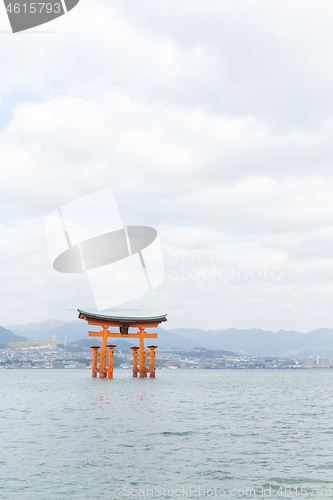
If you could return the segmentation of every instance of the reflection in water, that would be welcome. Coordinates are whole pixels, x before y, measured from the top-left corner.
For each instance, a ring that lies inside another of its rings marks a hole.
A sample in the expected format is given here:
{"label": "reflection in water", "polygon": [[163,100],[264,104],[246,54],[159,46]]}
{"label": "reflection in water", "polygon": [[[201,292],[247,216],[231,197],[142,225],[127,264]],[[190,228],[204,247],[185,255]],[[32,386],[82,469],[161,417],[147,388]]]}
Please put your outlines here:
{"label": "reflection in water", "polygon": [[139,391],[135,398],[135,405],[140,407],[142,406],[146,406],[147,402],[147,394],[146,392],[141,390],[142,391]]}

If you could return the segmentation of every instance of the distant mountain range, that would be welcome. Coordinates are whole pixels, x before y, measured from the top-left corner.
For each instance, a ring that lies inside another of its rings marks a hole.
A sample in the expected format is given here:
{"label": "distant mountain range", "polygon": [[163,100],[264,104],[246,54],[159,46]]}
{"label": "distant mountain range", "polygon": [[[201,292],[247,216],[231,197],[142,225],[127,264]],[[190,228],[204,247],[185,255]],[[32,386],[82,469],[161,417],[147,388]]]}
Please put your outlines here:
{"label": "distant mountain range", "polygon": [[86,322],[78,320],[73,322],[59,322],[55,321],[43,322],[39,325],[35,323],[26,325],[27,328],[24,328],[25,325],[19,325],[7,326],[8,329],[17,334],[22,334],[30,339],[46,341],[54,340],[71,343],[88,337],[88,330],[97,330],[94,327],[88,326]]}
{"label": "distant mountain range", "polygon": [[46,321],[24,324],[12,325],[5,327],[12,331],[17,332],[21,332],[27,330],[47,330],[68,324],[68,322],[61,320],[52,319],[50,320],[46,320]]}
{"label": "distant mountain range", "polygon": [[[82,340],[90,340],[88,336],[88,330],[93,331],[99,331],[100,328],[87,325],[86,321],[78,320],[71,322],[59,322],[59,320],[49,320],[49,321],[24,325],[11,325],[6,328],[15,333],[23,333],[28,339],[48,341],[55,340],[70,343],[77,343]],[[167,349],[172,347],[180,349],[190,349],[198,345],[197,342],[188,339],[161,328],[158,328],[153,330],[158,332],[158,347]],[[120,346],[120,341],[129,342],[129,346],[139,346],[137,339],[130,339],[126,340],[120,339],[114,339],[114,343]],[[93,337],[92,342],[97,345]]]}
{"label": "distant mountain range", "polygon": [[27,338],[22,336],[17,335],[11,331],[5,328],[1,327],[0,328],[0,343],[9,343],[24,342],[30,339]]}
{"label": "distant mountain range", "polygon": [[[157,327],[158,335],[156,342],[159,348],[168,349],[173,348],[187,350],[200,346],[210,350],[221,350],[235,352],[241,355],[249,355],[266,357],[268,356],[295,359],[311,356],[325,356],[333,359],[333,329],[318,329],[305,334],[299,332],[282,330],[275,332],[258,329],[241,330],[237,329],[215,330],[206,331],[198,329],[183,328],[167,330]],[[94,344],[98,345],[98,339],[88,338],[88,330],[100,330],[95,327],[88,326],[86,322],[78,320],[71,322],[66,322],[59,320],[49,320],[44,322],[21,325],[11,325],[4,328],[0,327],[0,343],[25,341],[29,339],[46,341],[55,340],[87,346]],[[132,346],[138,345],[137,339],[116,339],[112,341],[121,349],[126,349]]]}
{"label": "distant mountain range", "polygon": [[168,330],[174,334],[188,339],[194,341],[197,345],[201,345],[209,349],[221,349],[235,352],[239,354],[267,357],[267,356],[280,357],[294,359],[311,356],[325,356],[329,358],[333,357],[333,329],[327,329],[325,328],[314,330],[306,334],[294,331],[289,331],[281,330],[277,332],[267,331],[259,329],[251,329],[247,330],[233,329],[210,331],[206,331],[195,329],[187,329],[184,328]]}

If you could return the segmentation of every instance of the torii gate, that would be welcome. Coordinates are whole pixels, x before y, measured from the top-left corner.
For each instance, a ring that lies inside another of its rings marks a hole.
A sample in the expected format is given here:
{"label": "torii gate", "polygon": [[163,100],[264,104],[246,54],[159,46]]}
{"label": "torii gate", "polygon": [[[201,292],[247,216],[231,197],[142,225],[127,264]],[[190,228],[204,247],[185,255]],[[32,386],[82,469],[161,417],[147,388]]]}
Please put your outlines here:
{"label": "torii gate", "polygon": [[[99,346],[92,346],[93,352],[92,377],[96,377],[98,372],[101,379],[107,377],[113,378],[113,350],[116,346],[107,344],[109,337],[118,337],[126,339],[131,338],[140,338],[140,348],[132,347],[133,353],[133,376],[137,377],[138,370],[141,377],[146,377],[149,371],[151,377],[155,377],[155,350],[157,346],[152,345],[147,346],[150,350],[149,354],[145,352],[144,339],[148,339],[157,338],[158,333],[147,334],[145,328],[157,327],[162,322],[167,321],[166,315],[154,317],[128,317],[108,316],[86,312],[78,309],[79,314],[79,318],[87,321],[89,325],[102,326],[101,332],[88,332],[90,337],[102,337],[102,344],[100,352],[98,352]],[[107,329],[114,326],[119,327],[119,332],[111,332]],[[139,333],[128,333],[130,327],[139,329]],[[146,369],[146,357],[150,356],[150,368]],[[97,368],[98,356],[100,359],[99,368]],[[137,364],[138,356],[139,358],[139,370]],[[108,356],[108,369],[106,365]]]}

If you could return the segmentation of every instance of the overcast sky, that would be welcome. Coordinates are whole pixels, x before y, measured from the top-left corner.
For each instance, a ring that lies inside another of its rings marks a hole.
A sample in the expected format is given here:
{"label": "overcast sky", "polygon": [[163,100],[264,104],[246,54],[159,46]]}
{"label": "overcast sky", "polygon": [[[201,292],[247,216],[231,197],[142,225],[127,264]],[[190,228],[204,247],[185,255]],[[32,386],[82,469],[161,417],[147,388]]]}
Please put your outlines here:
{"label": "overcast sky", "polygon": [[76,318],[75,310],[96,307],[85,276],[64,275],[53,270],[47,250],[44,226],[45,217],[59,207],[77,198],[112,187],[125,225],[150,225],[158,230],[165,258],[166,276],[164,283],[145,297],[120,306],[127,314],[168,313],[167,328],[192,327],[205,329],[248,328],[309,330],[333,326],[333,139],[333,29],[333,3],[328,1],[226,0],[130,0],[82,0],[69,14],[31,31],[12,35],[3,4],[0,8],[0,180],[0,263],[1,281],[0,325],[34,322],[54,318],[70,321]]}

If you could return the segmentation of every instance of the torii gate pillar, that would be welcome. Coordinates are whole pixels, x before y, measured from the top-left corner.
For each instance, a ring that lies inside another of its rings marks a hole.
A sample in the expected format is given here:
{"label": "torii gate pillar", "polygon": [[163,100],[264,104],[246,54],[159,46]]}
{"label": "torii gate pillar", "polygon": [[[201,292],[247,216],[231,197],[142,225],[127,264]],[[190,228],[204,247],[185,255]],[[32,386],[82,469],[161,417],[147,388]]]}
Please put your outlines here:
{"label": "torii gate pillar", "polygon": [[97,377],[97,371],[98,373],[97,364],[97,359],[99,355],[98,352],[99,346],[91,346],[92,350],[93,348],[93,353],[92,370],[92,376],[93,378]]}
{"label": "torii gate pillar", "polygon": [[140,377],[143,378],[147,376],[146,367],[146,355],[144,345],[144,336],[145,332],[144,328],[140,328],[140,340],[139,357],[139,361]]}
{"label": "torii gate pillar", "polygon": [[113,349],[117,346],[115,345],[107,345],[108,350],[109,348],[108,355],[108,378],[113,378],[113,356],[114,354]]}
{"label": "torii gate pillar", "polygon": [[138,347],[131,347],[131,348],[133,351],[133,377],[137,377],[138,369],[137,363],[138,357]]}
{"label": "torii gate pillar", "polygon": [[149,357],[150,355],[150,377],[155,377],[155,348],[156,350],[157,346],[148,346],[148,347],[150,350]]}

